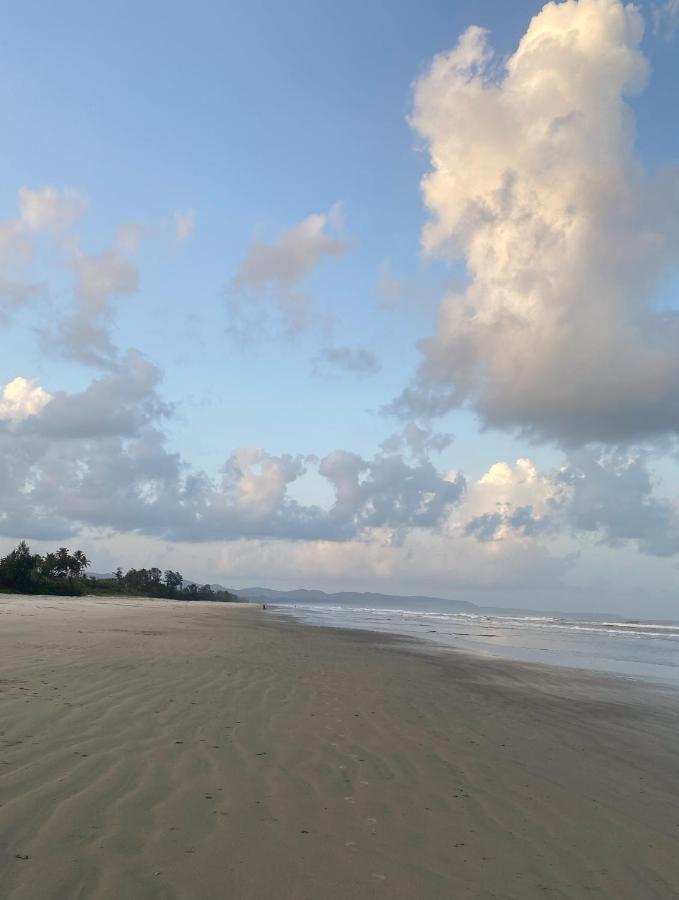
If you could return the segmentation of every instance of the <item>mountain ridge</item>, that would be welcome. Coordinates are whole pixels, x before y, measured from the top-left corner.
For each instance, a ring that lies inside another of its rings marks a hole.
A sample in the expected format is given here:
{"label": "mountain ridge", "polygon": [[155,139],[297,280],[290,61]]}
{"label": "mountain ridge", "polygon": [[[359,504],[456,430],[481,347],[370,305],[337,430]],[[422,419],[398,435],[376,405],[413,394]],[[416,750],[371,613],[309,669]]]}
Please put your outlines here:
{"label": "mountain ridge", "polygon": [[304,603],[333,604],[387,609],[406,608],[413,611],[450,613],[459,612],[481,615],[514,615],[529,616],[544,615],[571,619],[576,618],[588,620],[621,620],[619,613],[607,612],[598,612],[592,613],[520,608],[481,606],[469,601],[454,600],[423,595],[395,595],[372,592],[337,592],[331,593],[316,589],[301,588],[285,591],[262,587],[252,587],[233,590],[237,595],[252,602],[259,602],[287,604]]}

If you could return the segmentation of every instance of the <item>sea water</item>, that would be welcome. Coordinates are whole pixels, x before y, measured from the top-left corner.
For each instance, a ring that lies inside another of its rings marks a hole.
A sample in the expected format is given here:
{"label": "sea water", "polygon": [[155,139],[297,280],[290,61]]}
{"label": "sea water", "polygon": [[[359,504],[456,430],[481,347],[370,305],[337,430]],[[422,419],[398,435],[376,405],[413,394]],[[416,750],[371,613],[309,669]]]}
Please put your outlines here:
{"label": "sea water", "polygon": [[585,669],[616,674],[679,688],[679,622],[639,621],[609,621],[547,614],[525,615],[428,612],[410,610],[344,606],[340,605],[280,604],[272,608],[310,625],[368,630],[421,639],[446,648],[484,656]]}

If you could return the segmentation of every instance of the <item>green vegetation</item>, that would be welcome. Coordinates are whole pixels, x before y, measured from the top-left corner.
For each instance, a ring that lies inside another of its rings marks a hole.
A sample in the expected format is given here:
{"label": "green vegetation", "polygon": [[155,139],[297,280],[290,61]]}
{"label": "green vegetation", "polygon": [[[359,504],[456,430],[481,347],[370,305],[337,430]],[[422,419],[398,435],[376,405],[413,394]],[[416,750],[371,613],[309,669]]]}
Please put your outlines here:
{"label": "green vegetation", "polygon": [[132,594],[158,598],[223,602],[233,602],[238,600],[237,595],[225,590],[213,590],[209,583],[201,586],[191,582],[185,583],[181,573],[170,570],[163,572],[157,568],[130,569],[125,574],[120,567],[112,578],[99,578],[88,576],[85,571],[91,564],[83,552],[78,550],[72,553],[64,547],[43,556],[32,553],[25,541],[21,541],[16,548],[0,560],[0,592],[41,594],[81,595],[85,594],[118,595]]}

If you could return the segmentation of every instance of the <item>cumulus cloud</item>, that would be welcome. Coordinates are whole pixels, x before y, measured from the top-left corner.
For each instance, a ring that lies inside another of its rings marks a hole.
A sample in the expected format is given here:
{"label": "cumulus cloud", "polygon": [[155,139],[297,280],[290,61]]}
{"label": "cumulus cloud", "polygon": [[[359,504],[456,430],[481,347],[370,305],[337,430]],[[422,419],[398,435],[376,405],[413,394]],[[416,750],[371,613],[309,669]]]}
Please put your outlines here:
{"label": "cumulus cloud", "polygon": [[[227,293],[227,304],[230,320],[230,329],[237,333],[250,332],[253,318],[257,328],[261,328],[262,304],[268,304],[275,309],[288,333],[293,336],[308,326],[312,300],[302,285],[305,278],[326,259],[342,255],[348,247],[340,234],[341,222],[339,207],[335,206],[327,213],[312,214],[299,223],[282,231],[269,242],[257,240],[252,242]],[[251,308],[254,303],[260,308],[254,314]]]}
{"label": "cumulus cloud", "polygon": [[481,541],[495,541],[509,539],[519,536],[536,537],[557,531],[557,517],[565,501],[566,492],[554,478],[541,474],[531,459],[521,458],[513,465],[503,462],[496,463],[470,488],[463,511],[462,531],[467,536],[472,536]]}
{"label": "cumulus cloud", "polygon": [[[60,529],[66,534],[83,527],[107,528],[117,532],[131,531],[179,541],[235,540],[239,538],[347,541],[377,528],[386,529],[401,539],[410,528],[438,529],[465,489],[463,477],[448,478],[424,458],[410,465],[398,454],[381,454],[370,460],[339,450],[319,461],[313,456],[274,455],[257,446],[233,450],[216,477],[211,477],[168,450],[159,422],[170,411],[157,394],[158,370],[136,352],[130,350],[119,369],[100,378],[76,395],[58,392],[39,409],[41,395],[28,384],[9,395],[7,418],[18,417],[17,408],[32,398],[32,415],[0,430],[0,533],[35,535]],[[336,502],[329,508],[299,504],[288,490],[312,465],[333,486]]]}
{"label": "cumulus cloud", "polygon": [[369,461],[354,453],[338,450],[325,457],[320,463],[319,472],[332,483],[335,493],[335,503],[329,514],[347,538],[366,528],[390,528],[398,531],[403,528],[420,527],[430,528],[439,526],[451,508],[463,495],[466,485],[464,477],[459,474],[447,478],[442,476],[428,460],[421,460],[411,466],[398,454],[380,455]]}
{"label": "cumulus cloud", "polygon": [[175,238],[178,243],[183,243],[189,239],[195,230],[196,222],[196,211],[193,209],[176,210],[173,215],[175,234]]}
{"label": "cumulus cloud", "polygon": [[4,386],[0,399],[0,421],[17,423],[31,417],[37,416],[53,398],[50,394],[31,380],[18,376]]}
{"label": "cumulus cloud", "polygon": [[23,426],[25,432],[56,440],[97,439],[116,436],[132,437],[143,427],[170,415],[172,407],[160,398],[157,389],[161,379],[160,369],[147,360],[139,351],[131,349],[121,356],[117,370],[92,381],[83,391],[70,394],[59,390],[50,396],[51,405]]}
{"label": "cumulus cloud", "polygon": [[430,151],[431,170],[422,181],[423,197],[431,217],[422,234],[425,252],[451,258],[464,257],[471,282],[466,289],[449,292],[440,305],[435,333],[420,344],[424,359],[418,380],[395,404],[404,414],[435,414],[463,403],[475,408],[484,424],[523,430],[533,436],[575,444],[590,441],[614,442],[679,430],[679,315],[654,305],[659,284],[679,263],[679,174],[676,168],[648,177],[635,155],[634,118],[627,99],[644,88],[649,66],[640,49],[644,23],[637,7],[614,0],[568,0],[547,4],[531,22],[515,53],[503,64],[495,61],[485,30],[474,27],[465,32],[454,49],[437,57],[416,85],[412,124]]}
{"label": "cumulus cloud", "polygon": [[315,374],[328,377],[345,372],[360,376],[364,376],[377,373],[380,369],[380,364],[375,354],[366,348],[362,347],[355,347],[342,346],[325,348],[314,358],[313,367]]}
{"label": "cumulus cloud", "polygon": [[541,473],[530,459],[520,459],[513,465],[503,462],[493,465],[483,477],[469,487],[464,503],[457,511],[456,521],[463,534],[484,542],[515,541],[522,538],[592,538],[598,543],[611,547],[631,544],[644,554],[654,556],[671,556],[679,553],[679,507],[676,502],[657,495],[656,486],[648,468],[648,460],[644,453],[582,449],[572,454],[565,463],[552,472]]}
{"label": "cumulus cloud", "polygon": [[648,469],[648,459],[642,453],[625,453],[617,451],[602,455],[591,451],[580,451],[558,473],[558,482],[569,489],[570,495],[565,511],[568,523],[575,533],[590,533],[598,536],[602,543],[615,547],[632,541],[642,553],[657,556],[671,556],[679,552],[679,507],[675,501],[656,496],[654,481]]}
{"label": "cumulus cloud", "polygon": [[[614,547],[631,544],[647,555],[672,556],[679,553],[679,510],[676,503],[659,495],[643,454],[580,450],[554,471],[542,472],[529,459],[496,463],[474,483],[457,471],[439,472],[427,455],[450,439],[410,427],[372,458],[337,449],[320,460],[310,455],[273,454],[258,446],[234,449],[215,477],[195,468],[168,447],[160,423],[171,411],[158,395],[159,371],[135,351],[129,351],[120,370],[100,377],[79,393],[48,392],[25,379],[16,379],[4,388],[0,405],[0,535],[56,540],[89,528],[110,533],[129,533],[192,543],[280,541],[290,554],[318,554],[319,563],[332,560],[338,565],[353,557],[372,572],[376,566],[394,578],[422,558],[426,572],[450,573],[454,560],[456,581],[468,577],[475,583],[509,583],[519,575],[536,584],[539,575],[526,575],[530,560],[541,574],[559,578],[574,559],[568,540]],[[289,490],[310,469],[330,484],[335,499],[325,506],[301,504]],[[472,561],[489,569],[473,575]],[[304,549],[292,551],[290,542],[300,541]]]}

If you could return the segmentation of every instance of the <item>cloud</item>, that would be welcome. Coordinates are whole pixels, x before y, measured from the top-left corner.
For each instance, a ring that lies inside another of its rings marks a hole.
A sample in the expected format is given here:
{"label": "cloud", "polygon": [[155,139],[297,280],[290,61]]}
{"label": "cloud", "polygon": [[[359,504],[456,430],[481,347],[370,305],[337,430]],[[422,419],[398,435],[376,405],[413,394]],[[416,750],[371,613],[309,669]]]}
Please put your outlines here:
{"label": "cloud", "polygon": [[654,556],[671,556],[679,553],[679,508],[676,502],[656,496],[654,483],[644,454],[617,451],[602,455],[591,451],[580,451],[558,473],[558,481],[570,489],[570,499],[565,511],[569,526],[577,533],[585,532],[597,535],[602,542],[611,547],[619,546],[632,541],[642,553]]}
{"label": "cloud", "polygon": [[[158,396],[159,371],[136,351],[128,351],[118,370],[95,380],[80,393],[55,392],[50,401],[39,408],[40,395],[28,383],[9,397],[8,416],[18,419],[10,427],[0,427],[0,534],[15,535],[70,533],[86,527],[150,535],[170,540],[197,542],[248,539],[347,541],[377,528],[388,529],[400,541],[410,528],[438,529],[464,492],[464,479],[445,477],[424,458],[411,465],[396,453],[367,460],[345,451],[335,451],[322,460],[302,455],[274,455],[257,446],[234,449],[215,478],[197,469],[168,449],[159,423],[172,412]],[[336,501],[328,508],[300,504],[290,495],[289,487],[312,466],[333,486]],[[20,419],[14,412],[22,402],[25,408],[32,397],[31,417]]]}
{"label": "cloud", "polygon": [[35,253],[35,243],[40,234],[45,232],[61,242],[65,232],[81,218],[87,207],[87,200],[79,193],[69,189],[59,190],[49,185],[38,189],[20,188],[17,199],[18,215],[14,218],[0,223],[0,322],[10,320],[15,313],[43,294],[44,286],[32,280],[31,270]]}
{"label": "cloud", "polygon": [[34,253],[31,236],[23,225],[20,218],[0,222],[0,322],[9,320],[20,309],[28,305],[41,291],[41,286],[31,280],[31,269]]}
{"label": "cloud", "polygon": [[62,232],[79,221],[85,213],[88,204],[86,198],[78,192],[70,189],[59,190],[51,186],[46,186],[36,190],[24,187],[19,190],[19,211],[21,224],[29,231],[34,232],[46,230],[58,233]]}
{"label": "cloud", "polygon": [[46,336],[51,347],[57,347],[63,355],[88,365],[107,368],[115,367],[117,360],[117,351],[112,342],[111,333],[114,308],[112,302],[115,298],[134,295],[139,289],[139,272],[134,259],[141,237],[141,228],[135,222],[120,226],[111,247],[98,254],[85,254],[76,245],[69,263],[75,277],[75,311],[61,318],[55,332]]}
{"label": "cloud", "polygon": [[567,491],[555,477],[541,474],[531,459],[521,458],[513,465],[503,462],[494,463],[483,476],[470,487],[463,507],[460,511],[460,526],[464,535],[472,536],[481,541],[498,541],[526,537],[533,538],[556,533],[564,526],[558,517],[567,499]]}
{"label": "cloud", "polygon": [[441,524],[453,505],[458,503],[464,493],[466,483],[463,476],[443,477],[428,460],[424,459],[411,466],[398,454],[379,455],[369,462],[352,452],[337,450],[325,457],[320,464],[318,472],[332,483],[335,493],[335,502],[329,516],[348,538],[367,528],[389,528],[401,533],[402,529],[415,527],[436,528]]}
{"label": "cloud", "polygon": [[[252,241],[226,296],[231,330],[237,333],[261,328],[262,303],[273,307],[290,335],[296,335],[308,325],[312,299],[302,288],[303,280],[326,259],[344,254],[348,246],[339,234],[341,223],[339,207],[335,206],[327,213],[312,214],[296,225],[282,231],[269,242]],[[254,314],[250,308],[254,303],[261,308]]]}
{"label": "cloud", "polygon": [[88,205],[85,197],[77,191],[46,186],[37,189],[21,188],[18,193],[18,216],[0,224],[0,320],[8,320],[18,310],[46,291],[46,287],[31,280],[31,269],[39,236],[46,233],[75,277],[74,311],[60,317],[55,327],[41,326],[39,330],[50,349],[89,365],[110,368],[116,366],[117,352],[111,340],[113,312],[112,301],[117,297],[136,293],[139,285],[139,273],[134,260],[143,234],[142,225],[133,222],[120,225],[110,247],[98,254],[89,254],[81,251],[78,237],[67,232],[83,217]]}
{"label": "cloud", "polygon": [[59,390],[50,396],[51,403],[40,416],[23,425],[25,432],[56,440],[97,439],[116,436],[130,437],[139,433],[140,429],[170,415],[173,408],[161,399],[157,391],[162,372],[138,351],[131,349],[121,356],[118,370],[94,380],[84,391],[70,394]]}
{"label": "cloud", "polygon": [[0,400],[0,421],[15,423],[31,417],[37,416],[53,398],[48,392],[28,379],[18,376],[4,386]]}
{"label": "cloud", "polygon": [[640,48],[644,22],[637,7],[614,0],[570,0],[546,5],[531,22],[515,53],[502,65],[494,60],[485,30],[474,27],[465,32],[454,49],[437,57],[416,85],[411,123],[430,151],[431,170],[422,181],[423,198],[431,217],[423,232],[423,250],[449,258],[464,257],[471,282],[466,289],[449,292],[440,305],[435,333],[420,344],[424,359],[417,381],[393,405],[405,415],[435,414],[463,403],[475,409],[484,425],[522,430],[533,437],[570,443],[626,441],[679,430],[679,314],[673,310],[659,311],[655,303],[658,288],[679,262],[679,170],[674,168],[649,178],[635,156],[633,115],[626,98],[643,90],[649,69]]}
{"label": "cloud", "polygon": [[339,347],[327,347],[318,354],[313,361],[313,366],[315,374],[331,377],[339,373],[344,372],[364,376],[377,373],[380,369],[379,361],[373,352],[363,347],[354,347],[343,346]]}
{"label": "cloud", "polygon": [[[644,454],[579,450],[552,472],[542,472],[528,459],[493,464],[479,480],[470,483],[460,471],[440,472],[427,457],[450,438],[409,427],[373,458],[338,449],[321,459],[301,454],[273,454],[258,446],[233,450],[215,476],[208,475],[168,448],[160,422],[173,411],[158,396],[159,371],[138,352],[129,350],[119,371],[102,376],[78,393],[48,392],[25,379],[16,379],[4,388],[0,405],[0,536],[58,540],[92,528],[97,533],[146,535],[151,538],[196,544],[218,541],[280,542],[292,556],[320,553],[319,562],[334,560],[333,565],[354,558],[374,574],[380,567],[393,578],[424,559],[424,569],[439,577],[446,570],[454,582],[510,584],[521,572],[528,585],[550,574],[558,579],[574,561],[572,541],[577,545],[635,546],[642,554],[667,557],[679,554],[679,507],[658,494]],[[295,501],[289,488],[310,470],[330,484],[335,498],[324,507]],[[532,560],[540,573],[526,574]],[[289,549],[298,541],[307,549]]]}
{"label": "cloud", "polygon": [[588,538],[611,548],[631,544],[644,554],[652,556],[672,556],[679,553],[679,508],[676,502],[657,496],[646,455],[640,452],[602,451],[589,448],[576,451],[557,469],[549,473],[541,473],[530,459],[520,459],[513,465],[502,462],[494,464],[477,482],[470,486],[463,503],[457,511],[456,521],[463,534],[483,542],[549,538],[562,540],[571,537],[581,540]]}
{"label": "cloud", "polygon": [[197,213],[194,209],[189,209],[185,210],[176,210],[173,215],[174,226],[175,230],[175,238],[178,243],[183,243],[189,239],[195,230]]}
{"label": "cloud", "polygon": [[654,29],[654,34],[669,40],[673,38],[679,26],[679,0],[667,0],[663,3],[652,3],[652,10]]}
{"label": "cloud", "polygon": [[[317,540],[303,542],[248,540],[236,541],[214,547],[213,553],[219,558],[217,579],[231,583],[236,580],[242,585],[261,584],[265,572],[267,584],[291,588],[319,586],[329,590],[362,590],[392,591],[396,594],[452,596],[481,603],[508,602],[515,606],[544,605],[563,590],[562,578],[573,566],[573,556],[552,556],[536,543],[482,543],[469,539],[459,539],[447,531],[434,533],[421,529],[413,529],[400,542],[392,540],[390,533],[375,529],[361,539],[342,542]],[[532,592],[540,590],[539,600],[533,599]],[[575,592],[570,586],[569,597]],[[548,590],[550,600],[544,598]]]}
{"label": "cloud", "polygon": [[427,458],[433,453],[439,453],[446,449],[454,441],[454,435],[450,433],[436,432],[429,428],[425,428],[412,421],[404,426],[402,430],[391,435],[380,446],[385,453],[394,453],[406,448],[413,457],[417,459]]}

